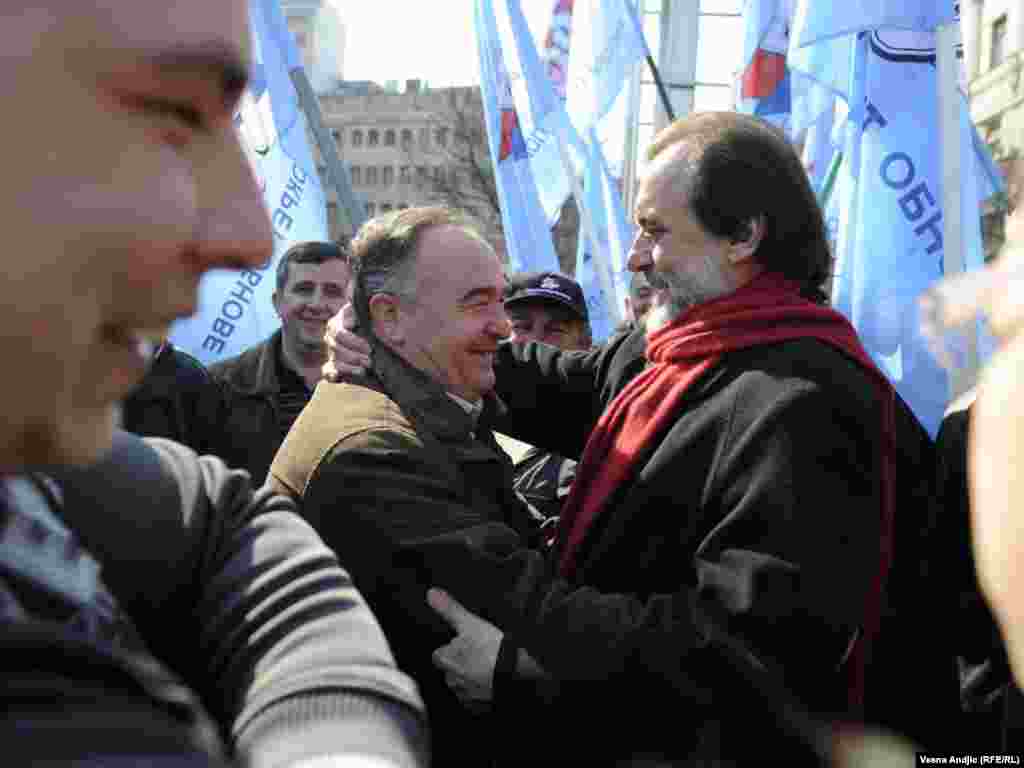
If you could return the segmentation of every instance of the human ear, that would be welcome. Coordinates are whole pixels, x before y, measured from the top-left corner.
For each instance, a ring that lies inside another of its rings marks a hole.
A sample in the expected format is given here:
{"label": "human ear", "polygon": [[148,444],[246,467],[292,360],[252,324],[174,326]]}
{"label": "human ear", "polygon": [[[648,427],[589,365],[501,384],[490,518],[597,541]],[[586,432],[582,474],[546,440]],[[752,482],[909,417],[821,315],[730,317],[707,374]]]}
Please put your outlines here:
{"label": "human ear", "polygon": [[728,260],[735,265],[750,261],[756,252],[766,232],[766,219],[763,215],[747,220],[736,235],[729,240]]}
{"label": "human ear", "polygon": [[371,297],[369,303],[369,314],[372,328],[374,333],[378,338],[395,346],[400,346],[405,340],[404,326],[402,322],[402,312],[397,297],[388,293],[378,293]]}

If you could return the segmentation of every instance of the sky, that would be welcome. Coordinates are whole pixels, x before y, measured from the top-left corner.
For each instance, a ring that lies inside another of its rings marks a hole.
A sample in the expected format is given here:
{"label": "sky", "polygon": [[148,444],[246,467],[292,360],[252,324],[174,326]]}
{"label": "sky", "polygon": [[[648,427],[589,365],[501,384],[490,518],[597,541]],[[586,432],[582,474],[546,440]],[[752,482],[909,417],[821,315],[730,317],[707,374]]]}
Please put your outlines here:
{"label": "sky", "polygon": [[[440,0],[436,2],[412,2],[408,0],[327,0],[336,8],[347,27],[347,35],[343,77],[352,80],[372,80],[383,84],[390,80],[423,79],[433,86],[469,85],[478,83],[478,69],[473,29],[473,0]],[[738,19],[710,17],[701,19],[701,43],[698,48],[698,82],[726,81],[737,68],[742,44],[742,33]],[[522,7],[536,38],[542,39],[555,0],[522,0]],[[724,89],[697,89],[697,108],[723,108]],[[701,0],[702,12],[737,12],[743,0]],[[649,45],[656,46],[654,30],[647,28]],[[650,8],[659,4],[646,0]]]}

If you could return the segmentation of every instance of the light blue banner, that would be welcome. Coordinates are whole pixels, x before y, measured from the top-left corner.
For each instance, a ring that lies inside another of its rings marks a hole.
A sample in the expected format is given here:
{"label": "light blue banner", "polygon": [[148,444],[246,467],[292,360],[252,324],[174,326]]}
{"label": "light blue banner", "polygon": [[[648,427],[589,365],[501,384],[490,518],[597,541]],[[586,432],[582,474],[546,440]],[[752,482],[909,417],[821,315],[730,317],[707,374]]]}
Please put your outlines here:
{"label": "light blue banner", "polygon": [[[943,209],[934,34],[885,29],[859,35],[854,43],[848,99],[861,107],[850,112],[844,154],[834,305],[851,319],[867,349],[927,429],[934,436],[949,398],[948,374],[936,363],[919,331],[916,298],[944,274]],[[980,202],[997,190],[1000,181],[983,147],[976,143],[965,105],[961,115],[964,251],[967,270],[981,267],[983,258],[980,224]]]}
{"label": "light blue banner", "polygon": [[591,127],[587,142],[588,151],[584,177],[585,202],[592,215],[600,250],[608,256],[613,295],[609,297],[602,287],[590,242],[582,234],[578,241],[576,271],[576,279],[580,284],[586,298],[593,340],[597,342],[603,341],[615,331],[614,314],[609,305],[614,302],[619,308],[618,314],[622,315],[624,300],[628,293],[629,273],[626,266],[633,231],[623,207],[618,180],[611,174],[602,154],[595,127]]}
{"label": "light blue banner", "polygon": [[566,118],[563,104],[556,94],[548,77],[518,0],[487,0],[486,5],[490,14],[487,20],[487,29],[478,28],[478,40],[481,32],[488,35],[487,39],[501,54],[501,63],[508,86],[508,96],[498,93],[498,98],[509,102],[514,109],[525,155],[536,183],[537,194],[549,227],[557,222],[563,205],[570,195],[571,184],[559,146],[559,136]]}
{"label": "light blue banner", "polygon": [[273,260],[263,269],[242,271],[215,270],[204,275],[199,288],[199,307],[196,314],[172,325],[170,341],[207,364],[230,358],[265,339],[279,327],[279,319],[271,303],[277,263],[283,253],[296,242],[329,239],[325,199],[308,141],[305,118],[300,110],[289,72],[289,65],[302,66],[277,0],[250,0],[250,23],[254,49],[250,87],[245,94],[235,121],[270,214],[274,237]]}
{"label": "light blue banner", "polygon": [[[634,7],[629,0],[576,0],[573,12],[573,33],[569,56],[569,75],[567,109],[574,126],[584,138],[586,146],[583,162],[584,201],[595,229],[596,248],[581,230],[577,250],[576,275],[587,297],[594,341],[604,340],[614,329],[615,319],[621,316],[628,286],[625,264],[631,240],[632,228],[623,206],[620,183],[629,115],[626,111],[630,81],[636,68],[649,53]],[[599,271],[604,271],[606,280],[600,280]]]}
{"label": "light blue banner", "polygon": [[[519,108],[513,97],[512,83],[505,56],[506,48],[499,39],[493,0],[476,0],[475,13],[476,38],[480,67],[480,84],[492,163],[494,168],[506,247],[512,271],[558,271],[559,267],[551,236],[549,219],[544,209],[535,176],[530,147],[537,148],[537,135],[530,136],[534,143],[528,145]],[[545,135],[544,144],[556,150],[554,135]],[[564,171],[560,171],[564,183],[567,187]]]}
{"label": "light blue banner", "polygon": [[848,0],[841,2],[830,0],[799,0],[795,14],[792,33],[794,47],[800,47],[839,36],[883,27],[928,32],[943,24],[954,22],[954,0]]}

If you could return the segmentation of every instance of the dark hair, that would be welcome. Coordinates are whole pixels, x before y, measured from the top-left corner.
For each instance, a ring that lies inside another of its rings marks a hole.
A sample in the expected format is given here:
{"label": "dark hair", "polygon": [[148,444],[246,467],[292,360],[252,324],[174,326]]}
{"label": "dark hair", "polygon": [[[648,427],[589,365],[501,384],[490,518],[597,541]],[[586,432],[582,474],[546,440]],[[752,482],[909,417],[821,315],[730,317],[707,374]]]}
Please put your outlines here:
{"label": "dark hair", "polygon": [[831,258],[824,218],[800,158],[783,133],[769,124],[750,115],[728,112],[694,113],[674,122],[656,135],[647,152],[649,161],[671,146],[686,142],[692,150],[687,159],[694,164],[688,192],[689,205],[701,226],[711,235],[736,241],[749,237],[749,220],[761,218],[765,221],[765,233],[754,256],[768,271],[781,274],[801,284],[804,295],[819,302],[826,301],[822,288],[830,274]]}
{"label": "dark hair", "polygon": [[349,260],[347,248],[343,242],[306,241],[295,244],[286,251],[281,258],[277,268],[276,277],[276,290],[280,293],[284,291],[287,284],[291,264],[321,264],[333,259],[338,259],[347,264]]}
{"label": "dark hair", "polygon": [[424,232],[434,227],[447,226],[459,227],[482,243],[486,242],[473,222],[466,214],[443,206],[422,206],[394,211],[369,220],[361,227],[352,241],[353,303],[361,332],[369,338],[373,337],[369,314],[369,300],[378,293],[389,293],[408,297],[414,289],[413,270],[415,253]]}

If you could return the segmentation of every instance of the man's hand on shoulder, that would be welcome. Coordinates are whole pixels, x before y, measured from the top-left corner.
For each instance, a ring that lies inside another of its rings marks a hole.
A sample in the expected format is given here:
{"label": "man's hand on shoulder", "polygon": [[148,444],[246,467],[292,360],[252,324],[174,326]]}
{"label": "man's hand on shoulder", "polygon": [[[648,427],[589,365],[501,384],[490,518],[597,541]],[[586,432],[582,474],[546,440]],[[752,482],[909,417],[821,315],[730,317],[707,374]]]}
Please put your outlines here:
{"label": "man's hand on shoulder", "polygon": [[354,332],[357,326],[357,319],[352,303],[346,303],[339,312],[328,321],[325,337],[329,357],[322,368],[324,378],[330,381],[336,381],[341,377],[347,375],[364,375],[370,364],[371,348],[367,341]]}

